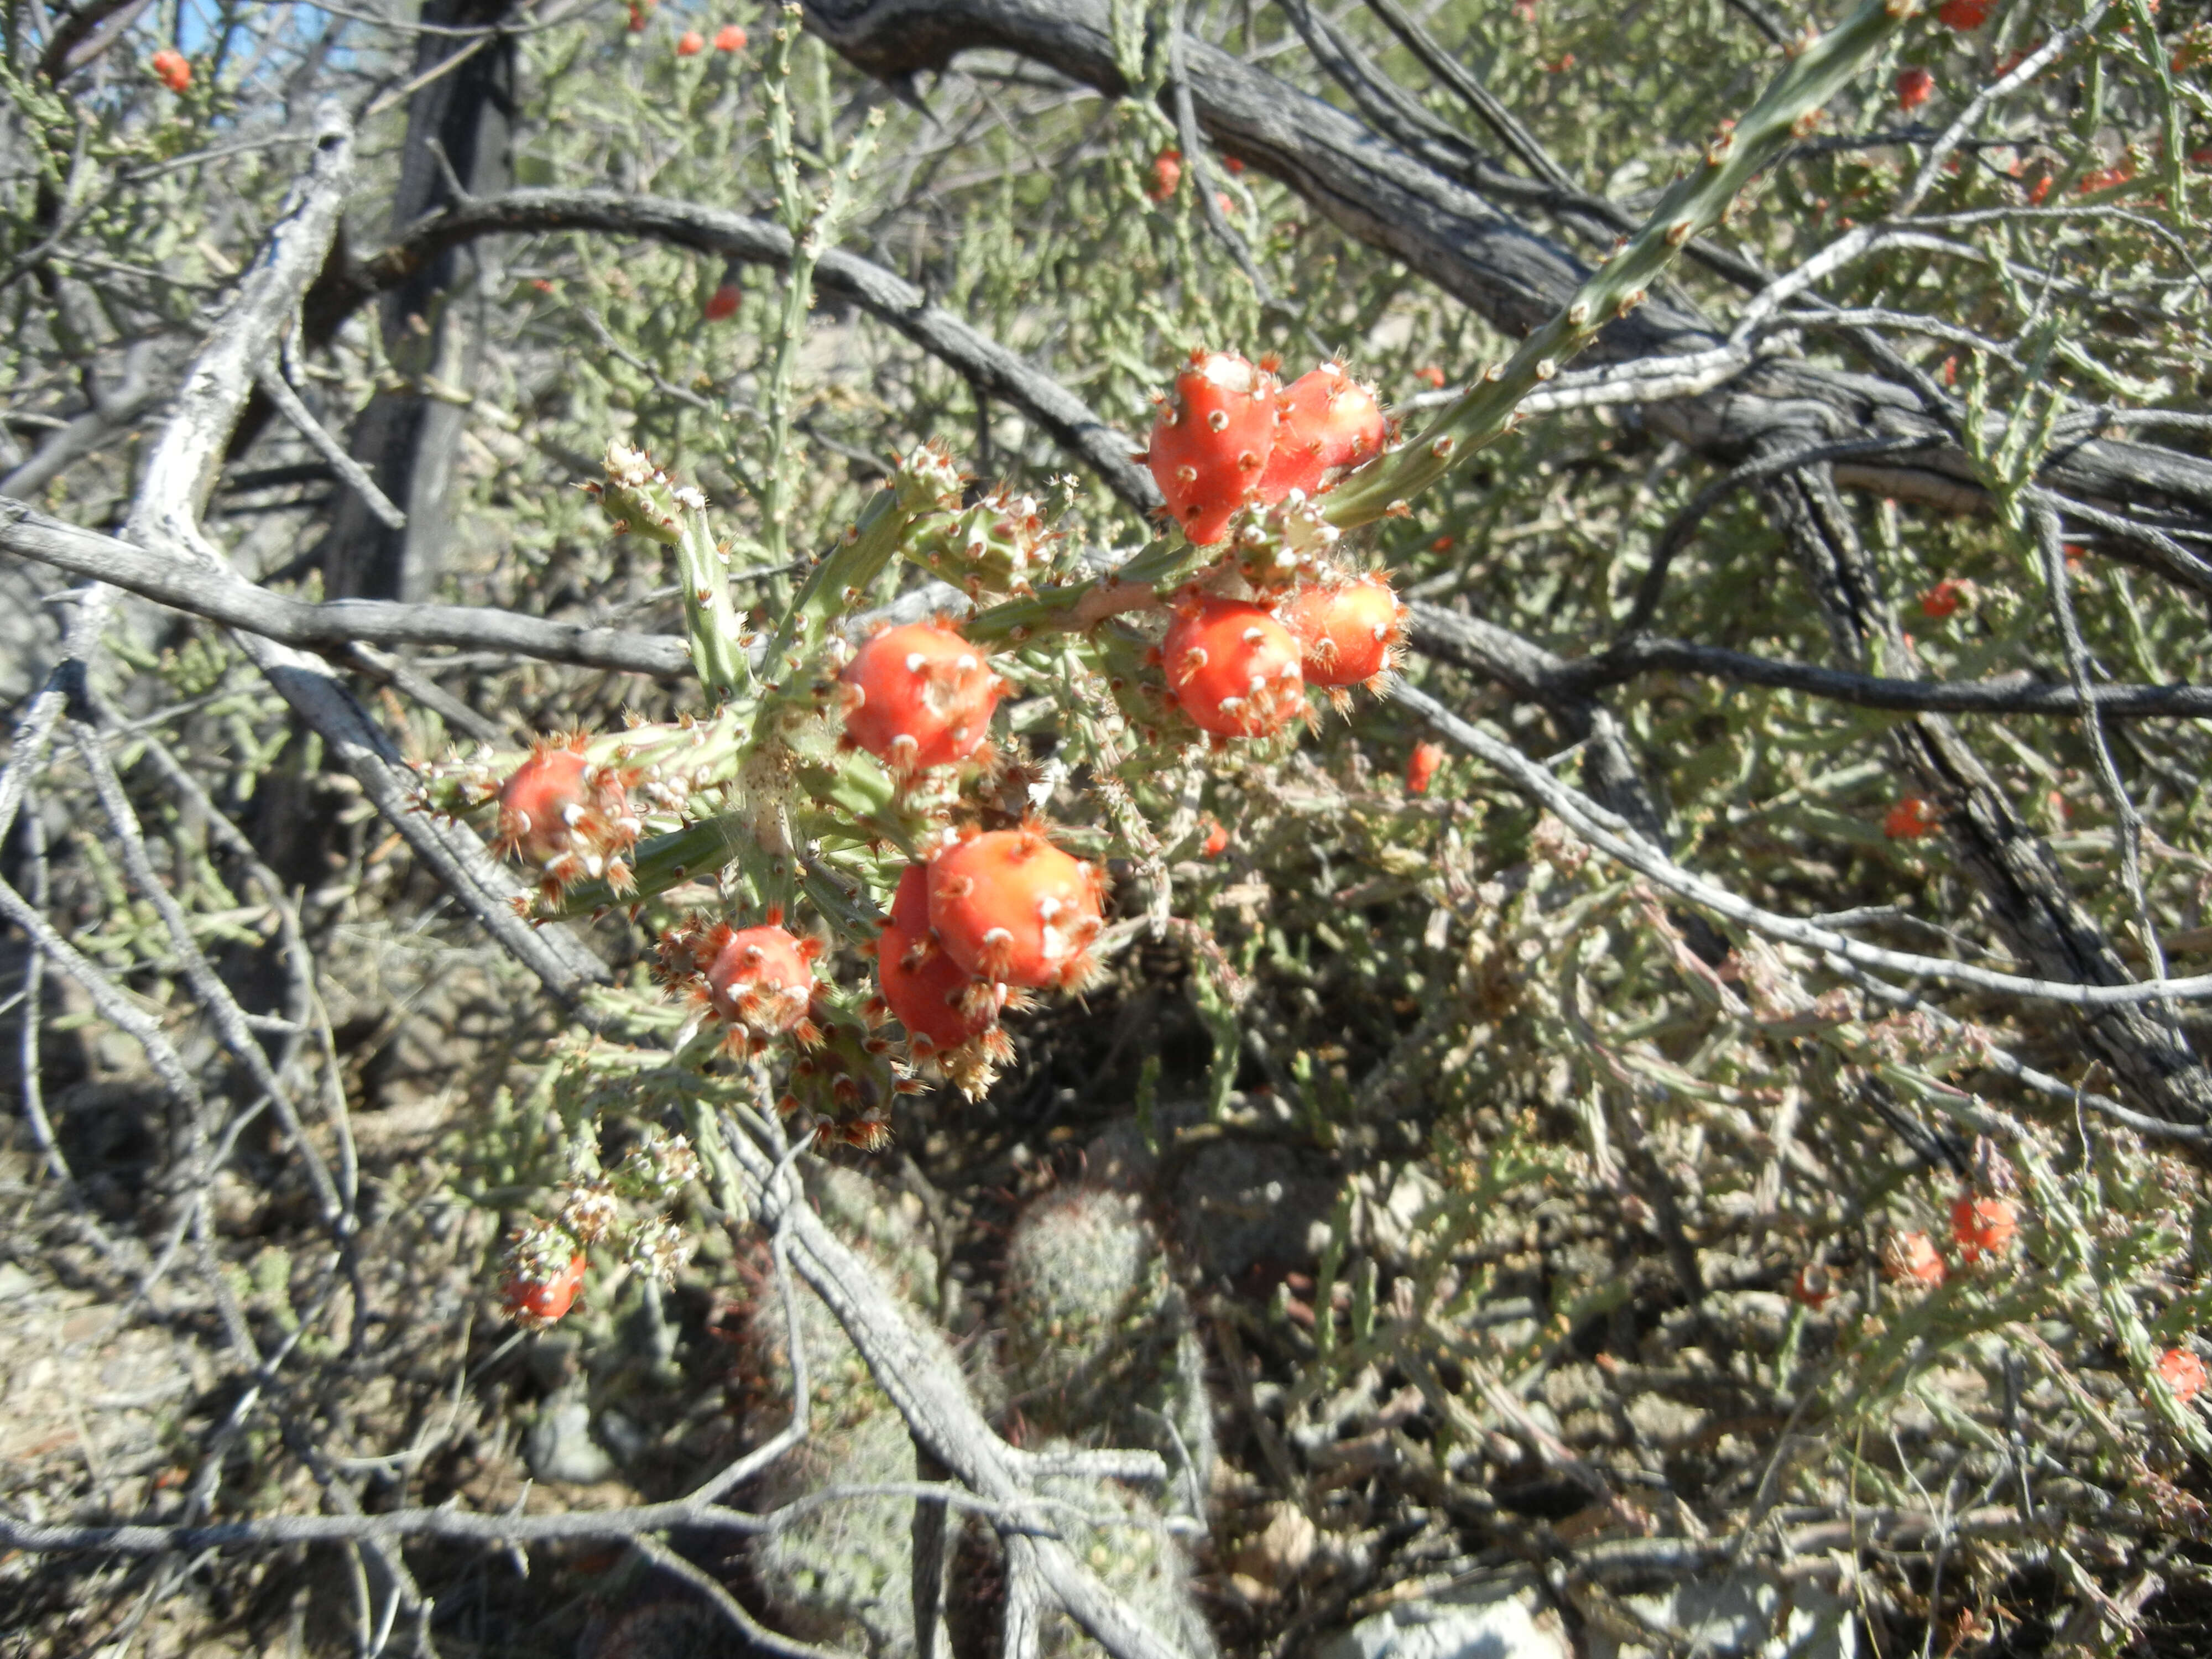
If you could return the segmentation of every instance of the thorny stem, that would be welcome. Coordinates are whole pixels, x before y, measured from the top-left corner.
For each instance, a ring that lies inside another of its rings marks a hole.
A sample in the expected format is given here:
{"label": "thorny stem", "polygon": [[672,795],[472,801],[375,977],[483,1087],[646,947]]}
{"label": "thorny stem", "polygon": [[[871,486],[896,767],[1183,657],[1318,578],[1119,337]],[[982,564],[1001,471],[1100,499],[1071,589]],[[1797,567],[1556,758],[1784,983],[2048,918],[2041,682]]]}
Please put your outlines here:
{"label": "thorny stem", "polygon": [[1462,467],[1474,453],[1513,429],[1520,402],[1595,338],[1607,322],[1631,313],[1691,240],[1717,224],[1735,197],[1791,142],[1806,132],[1823,106],[1895,30],[1919,10],[1917,0],[1868,0],[1847,21],[1799,53],[1734,130],[1723,130],[1708,143],[1703,165],[1674,184],[1638,233],[1591,275],[1565,308],[1529,335],[1507,362],[1493,366],[1428,429],[1343,484],[1322,505],[1324,516],[1340,529],[1368,523],[1400,509],[1410,496]]}
{"label": "thorny stem", "polygon": [[684,509],[680,538],[675,546],[691,659],[710,705],[732,701],[750,690],[752,681],[744,633],[731,597],[727,556],[718,550],[703,505]]}
{"label": "thorny stem", "polygon": [[[783,20],[773,32],[765,92],[771,162],[777,185],[779,214],[793,240],[773,366],[763,399],[768,417],[768,455],[760,474],[763,549],[769,563],[781,563],[789,557],[788,537],[794,466],[791,448],[795,382],[812,302],[814,270],[853,203],[854,189],[873,153],[886,113],[881,106],[871,110],[849,146],[842,166],[833,170],[826,192],[810,206],[802,197],[789,97],[792,60],[803,14],[798,4],[782,6]],[[826,149],[830,134],[821,135]]]}

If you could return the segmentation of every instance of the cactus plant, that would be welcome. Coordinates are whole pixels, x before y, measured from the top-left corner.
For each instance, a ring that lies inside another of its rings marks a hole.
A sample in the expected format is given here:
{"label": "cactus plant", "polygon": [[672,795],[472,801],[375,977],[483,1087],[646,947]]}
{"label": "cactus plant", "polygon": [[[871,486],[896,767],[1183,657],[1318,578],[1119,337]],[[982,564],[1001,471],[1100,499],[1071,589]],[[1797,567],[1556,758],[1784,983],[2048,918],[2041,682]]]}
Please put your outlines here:
{"label": "cactus plant", "polygon": [[[1054,1508],[1052,1519],[1075,1557],[1097,1574],[1128,1612],[1193,1659],[1202,1659],[1217,1652],[1213,1638],[1194,1595],[1189,1556],[1150,1497],[1121,1485],[1069,1477],[1040,1481],[1040,1495],[1067,1507]],[[1105,1651],[1063,1613],[1054,1610],[1040,1621],[1038,1652],[1047,1659],[1091,1659]],[[1041,1450],[1065,1449],[1064,1445],[1048,1443]]]}
{"label": "cactus plant", "polygon": [[[788,1528],[752,1540],[750,1565],[780,1625],[808,1639],[887,1655],[913,1649],[912,1576],[914,1501],[896,1497],[844,1499],[812,1509]],[[799,1334],[807,1363],[812,1432],[805,1444],[775,1466],[757,1496],[763,1509],[774,1510],[826,1488],[915,1480],[917,1462],[908,1426],[825,1305],[811,1290],[795,1287]],[[937,1258],[922,1231],[896,1194],[852,1170],[809,1160],[801,1171],[810,1198],[846,1238],[878,1266],[909,1308],[912,1324],[925,1341],[943,1342],[927,1311],[937,1304]],[[771,1384],[748,1430],[759,1437],[781,1426],[788,1413],[789,1334],[780,1297],[763,1293],[751,1309],[745,1328],[746,1347]]]}
{"label": "cactus plant", "polygon": [[1174,1283],[1158,1237],[1133,1195],[1085,1184],[1052,1193],[1034,1202],[1016,1224],[1008,1244],[1004,1356],[1013,1405],[1033,1428],[1099,1445],[1147,1446],[1159,1450],[1175,1475],[1178,1509],[1201,1514],[1215,1457],[1211,1413],[1202,1379],[1203,1357],[1182,1290]]}

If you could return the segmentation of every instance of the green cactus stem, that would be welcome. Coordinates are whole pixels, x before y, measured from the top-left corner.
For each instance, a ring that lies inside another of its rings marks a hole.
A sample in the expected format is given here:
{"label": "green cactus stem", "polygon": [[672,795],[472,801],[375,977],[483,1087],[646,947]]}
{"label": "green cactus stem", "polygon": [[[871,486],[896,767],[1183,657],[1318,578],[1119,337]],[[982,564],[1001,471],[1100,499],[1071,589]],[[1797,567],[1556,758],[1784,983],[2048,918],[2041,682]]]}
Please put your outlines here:
{"label": "green cactus stem", "polygon": [[746,648],[750,642],[731,599],[728,556],[717,547],[703,505],[692,504],[684,514],[681,536],[676,544],[690,656],[711,706],[742,698],[752,687],[752,675]]}
{"label": "green cactus stem", "polygon": [[1671,185],[1642,228],[1593,273],[1563,310],[1528,336],[1507,362],[1492,366],[1425,432],[1346,481],[1323,503],[1325,516],[1340,529],[1368,523],[1399,510],[1413,495],[1466,465],[1471,455],[1512,429],[1520,402],[1591,342],[1608,322],[1633,312],[1690,240],[1717,225],[1735,198],[1796,138],[1803,136],[1820,111],[1894,31],[1920,10],[1919,0],[1868,0],[1843,26],[1803,46],[1747,115],[1710,141],[1702,164]]}
{"label": "green cactus stem", "polygon": [[916,514],[896,489],[886,488],[872,497],[840,544],[815,562],[771,640],[761,663],[761,677],[770,684],[785,684],[822,647],[836,622],[854,610],[891,560],[899,555]]}

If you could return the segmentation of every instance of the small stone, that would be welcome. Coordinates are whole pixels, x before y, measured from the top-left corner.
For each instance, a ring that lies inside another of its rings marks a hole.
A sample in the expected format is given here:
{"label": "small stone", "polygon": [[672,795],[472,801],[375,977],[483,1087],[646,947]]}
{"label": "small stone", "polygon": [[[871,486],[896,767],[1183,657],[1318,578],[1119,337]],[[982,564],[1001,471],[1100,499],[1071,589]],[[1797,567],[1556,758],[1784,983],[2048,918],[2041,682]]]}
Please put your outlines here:
{"label": "small stone", "polygon": [[615,1462],[591,1436],[592,1415],[587,1403],[580,1396],[550,1401],[526,1436],[525,1455],[534,1477],[539,1480],[591,1484],[609,1479],[615,1472]]}

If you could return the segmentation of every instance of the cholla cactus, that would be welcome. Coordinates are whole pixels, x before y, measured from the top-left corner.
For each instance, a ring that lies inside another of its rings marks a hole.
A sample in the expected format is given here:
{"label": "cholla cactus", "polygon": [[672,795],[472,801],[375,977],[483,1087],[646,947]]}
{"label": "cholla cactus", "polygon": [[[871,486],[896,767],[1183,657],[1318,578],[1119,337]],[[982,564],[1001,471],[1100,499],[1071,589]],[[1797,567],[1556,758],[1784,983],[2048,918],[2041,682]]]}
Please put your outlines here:
{"label": "cholla cactus", "polygon": [[[761,1535],[750,1547],[752,1572],[784,1626],[805,1638],[890,1655],[910,1651],[914,1644],[912,1603],[913,1500],[887,1497],[838,1501],[816,1508],[783,1531]],[[827,1308],[811,1290],[796,1288],[799,1334],[807,1361],[812,1431],[807,1443],[775,1466],[762,1497],[771,1510],[829,1486],[914,1480],[917,1468],[909,1430]],[[925,1340],[940,1342],[927,1311],[938,1304],[938,1261],[909,1203],[854,1171],[817,1163],[802,1166],[809,1194],[830,1224],[876,1264],[908,1306],[911,1323]],[[757,1436],[775,1431],[787,1419],[790,1337],[781,1297],[764,1288],[750,1310],[744,1331],[749,1356],[772,1384],[750,1430]]]}
{"label": "cholla cactus", "polygon": [[1035,497],[996,488],[957,517],[933,521],[916,538],[911,556],[940,578],[979,600],[988,595],[1030,596],[1036,582],[1056,573],[1058,537],[1046,528]]}
{"label": "cholla cactus", "polygon": [[1200,1510],[1216,1455],[1210,1406],[1202,1382],[1203,1358],[1182,1289],[1173,1282],[1158,1237],[1132,1195],[1086,1184],[1054,1192],[1034,1202],[1015,1225],[1007,1249],[1005,1359],[1013,1404],[1033,1426],[1098,1445],[1139,1445],[1158,1449],[1178,1479],[1186,1509]]}
{"label": "cholla cactus", "polygon": [[[1073,1507],[1054,1509],[1050,1517],[1076,1558],[1090,1568],[1132,1614],[1194,1659],[1217,1652],[1212,1635],[1194,1598],[1188,1554],[1147,1496],[1116,1483],[1055,1478],[1039,1482],[1040,1495]],[[1088,1659],[1104,1651],[1064,1613],[1054,1610],[1040,1625],[1040,1652],[1054,1659]],[[1048,1443],[1039,1450],[1065,1449]]]}
{"label": "cholla cactus", "polygon": [[554,1188],[550,1220],[532,1218],[513,1234],[506,1254],[501,1298],[507,1315],[527,1328],[547,1328],[568,1312],[586,1279],[590,1248],[603,1245],[619,1250],[632,1270],[660,1286],[671,1285],[694,1254],[694,1240],[665,1212],[700,1171],[700,1160],[685,1138],[648,1123],[640,1130],[635,1146],[611,1173],[601,1173],[596,1146],[589,1139],[577,1141],[568,1149],[568,1177]]}
{"label": "cholla cactus", "polygon": [[648,454],[611,441],[605,454],[606,478],[583,485],[586,492],[597,497],[618,533],[637,533],[672,546],[681,538],[680,512],[704,507],[704,498],[693,488],[674,485],[665,473],[656,468]]}

